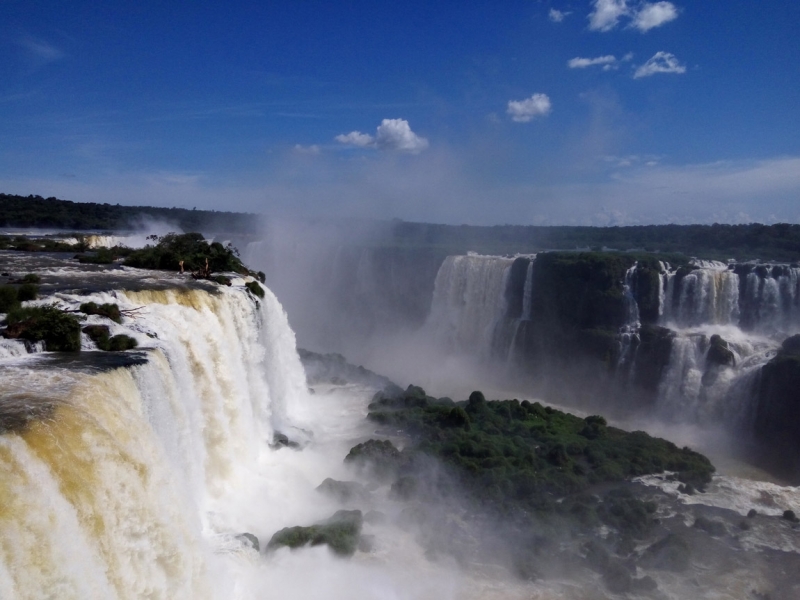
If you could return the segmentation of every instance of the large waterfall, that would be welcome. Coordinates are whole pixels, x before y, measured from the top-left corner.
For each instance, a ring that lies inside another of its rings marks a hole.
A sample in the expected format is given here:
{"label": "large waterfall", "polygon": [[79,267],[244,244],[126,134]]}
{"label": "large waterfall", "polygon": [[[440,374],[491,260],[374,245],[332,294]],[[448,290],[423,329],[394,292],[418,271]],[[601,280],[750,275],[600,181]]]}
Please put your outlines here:
{"label": "large waterfall", "polygon": [[467,255],[463,256],[449,256],[442,265],[436,278],[431,311],[426,326],[440,346],[452,352],[490,358],[498,335],[498,325],[505,316],[507,308],[506,293],[509,271],[514,259],[490,256]]}
{"label": "large waterfall", "polygon": [[259,301],[240,287],[209,290],[179,288],[95,293],[90,296],[59,292],[54,299],[67,310],[87,301],[113,302],[131,311],[124,325],[112,325],[112,333],[124,332],[138,339],[141,350],[127,355],[116,368],[97,359],[103,358],[86,338],[80,360],[61,363],[48,353],[28,354],[22,342],[4,341],[0,372],[4,409],[17,404],[39,414],[25,427],[0,435],[0,598],[160,598],[164,599],[230,597],[213,573],[207,540],[242,527],[232,515],[232,492],[253,474],[277,427],[297,437],[306,392],[305,377],[283,309],[268,289]]}

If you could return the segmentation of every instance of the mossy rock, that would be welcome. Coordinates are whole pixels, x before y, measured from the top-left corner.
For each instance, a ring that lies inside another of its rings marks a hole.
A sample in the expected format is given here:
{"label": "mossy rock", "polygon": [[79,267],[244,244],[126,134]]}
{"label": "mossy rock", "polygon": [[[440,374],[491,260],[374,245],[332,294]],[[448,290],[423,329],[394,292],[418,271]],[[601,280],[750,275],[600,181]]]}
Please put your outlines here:
{"label": "mossy rock", "polygon": [[401,453],[392,443],[386,440],[378,440],[372,439],[354,446],[343,460],[360,468],[368,470],[380,479],[390,479],[399,467],[401,460]]}
{"label": "mossy rock", "polygon": [[110,337],[110,330],[108,326],[104,325],[87,325],[82,330],[97,346],[100,350],[107,350]]}
{"label": "mossy rock", "polygon": [[320,523],[305,527],[299,526],[285,528],[274,534],[266,546],[267,550],[274,550],[280,547],[288,547],[294,549],[308,545],[313,546],[327,544],[335,554],[342,556],[352,556],[358,547],[363,521],[361,510],[342,510],[336,512],[332,517]]}
{"label": "mossy rock", "polygon": [[53,306],[38,306],[34,307],[17,308],[9,312],[7,319],[7,328],[4,333],[5,337],[23,339],[33,342],[44,341],[46,351],[79,351],[81,347],[80,340],[80,323],[76,317]]}
{"label": "mossy rock", "polygon": [[261,286],[257,281],[246,282],[245,285],[246,289],[255,296],[263,299],[265,295],[264,289]]}

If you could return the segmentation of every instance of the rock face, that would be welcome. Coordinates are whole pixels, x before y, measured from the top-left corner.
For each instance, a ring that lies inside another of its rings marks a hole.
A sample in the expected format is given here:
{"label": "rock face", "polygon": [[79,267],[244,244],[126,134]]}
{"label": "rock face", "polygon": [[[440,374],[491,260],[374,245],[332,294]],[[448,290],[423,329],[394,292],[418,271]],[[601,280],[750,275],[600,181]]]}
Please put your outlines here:
{"label": "rock face", "polygon": [[797,457],[800,452],[800,335],[795,335],[786,339],[776,357],[762,367],[756,390],[756,413],[754,425],[754,432],[756,439],[779,452],[784,459],[791,462],[786,466],[797,467],[799,461]]}

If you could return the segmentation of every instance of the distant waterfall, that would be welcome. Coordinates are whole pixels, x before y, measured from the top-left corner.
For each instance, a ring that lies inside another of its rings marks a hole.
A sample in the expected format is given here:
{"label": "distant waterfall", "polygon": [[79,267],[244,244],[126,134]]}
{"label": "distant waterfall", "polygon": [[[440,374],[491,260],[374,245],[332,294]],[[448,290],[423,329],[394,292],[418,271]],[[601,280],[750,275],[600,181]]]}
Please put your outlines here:
{"label": "distant waterfall", "polygon": [[492,355],[497,325],[506,313],[506,291],[509,270],[514,259],[491,256],[468,255],[447,257],[442,265],[436,278],[431,311],[424,328],[431,332],[436,342],[449,351],[487,358]]}
{"label": "distant waterfall", "polygon": [[746,330],[765,333],[778,332],[789,334],[800,332],[800,268],[782,265],[768,266],[745,264],[740,265],[709,261],[697,261],[688,269],[671,270],[667,264],[662,278],[663,294],[661,299],[660,322],[666,326],[690,327],[710,324],[721,325],[735,325]]}
{"label": "distant waterfall", "polygon": [[[267,447],[275,427],[290,427],[306,393],[305,377],[285,314],[270,291],[259,301],[239,287],[221,288],[215,292],[181,289],[96,293],[89,297],[59,293],[57,301],[69,308],[88,300],[118,303],[122,309],[142,307],[122,325],[111,324],[112,333],[125,332],[138,340],[147,361],[143,364],[104,371],[60,368],[58,361],[43,369],[48,354],[24,358],[18,345],[7,362],[0,361],[3,401],[18,399],[51,407],[49,417],[34,421],[25,429],[0,435],[0,597],[26,599],[193,599],[231,597],[210,571],[206,533],[226,532],[225,507],[235,482],[245,477]],[[93,352],[81,352],[81,356],[91,365]],[[98,352],[97,358],[114,356]]]}

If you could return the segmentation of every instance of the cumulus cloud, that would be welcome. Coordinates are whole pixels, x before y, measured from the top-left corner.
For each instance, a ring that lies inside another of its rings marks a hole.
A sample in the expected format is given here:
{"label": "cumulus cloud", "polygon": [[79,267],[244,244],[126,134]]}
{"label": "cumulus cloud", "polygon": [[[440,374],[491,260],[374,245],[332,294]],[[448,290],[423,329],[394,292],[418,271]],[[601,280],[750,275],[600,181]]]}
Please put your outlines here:
{"label": "cumulus cloud", "polygon": [[615,27],[618,23],[620,18],[630,14],[630,10],[627,5],[627,0],[594,0],[594,10],[589,14],[588,18],[590,22],[589,29],[597,31],[609,31]]}
{"label": "cumulus cloud", "polygon": [[335,136],[335,140],[343,144],[365,148],[369,147],[384,150],[390,150],[415,154],[419,153],[429,146],[428,140],[414,133],[411,129],[408,121],[401,119],[383,119],[381,123],[377,128],[375,136],[356,131]]}
{"label": "cumulus cloud", "polygon": [[567,12],[556,10],[558,9],[551,8],[548,15],[550,20],[554,22],[558,23],[562,22],[565,18],[573,13]]}
{"label": "cumulus cloud", "polygon": [[612,55],[603,56],[594,58],[574,58],[568,61],[568,67],[573,69],[580,68],[585,68],[597,65],[602,65],[604,71],[616,68],[617,59]]}
{"label": "cumulus cloud", "polygon": [[653,3],[643,2],[635,6],[629,6],[628,0],[594,0],[593,4],[594,8],[588,16],[590,30],[605,32],[612,30],[617,26],[622,18],[630,19],[629,26],[637,29],[643,33],[676,19],[679,11],[673,3],[666,1],[661,1]]}
{"label": "cumulus cloud", "polygon": [[360,131],[353,131],[347,134],[336,135],[335,140],[343,144],[361,147],[370,147],[374,145],[374,139],[371,135],[359,132]]}
{"label": "cumulus cloud", "polygon": [[658,73],[667,73],[682,74],[686,72],[686,67],[680,64],[677,58],[673,54],[663,51],[659,51],[645,63],[637,68],[634,74],[634,79],[651,76]]}
{"label": "cumulus cloud", "polygon": [[631,25],[640,31],[645,32],[653,28],[658,27],[677,18],[678,12],[675,6],[671,2],[662,1],[654,3],[646,3],[635,15]]}
{"label": "cumulus cloud", "polygon": [[529,98],[518,101],[513,100],[508,102],[507,112],[515,122],[530,122],[534,117],[545,116],[551,112],[551,103],[550,99],[546,94],[540,93],[535,93]]}

